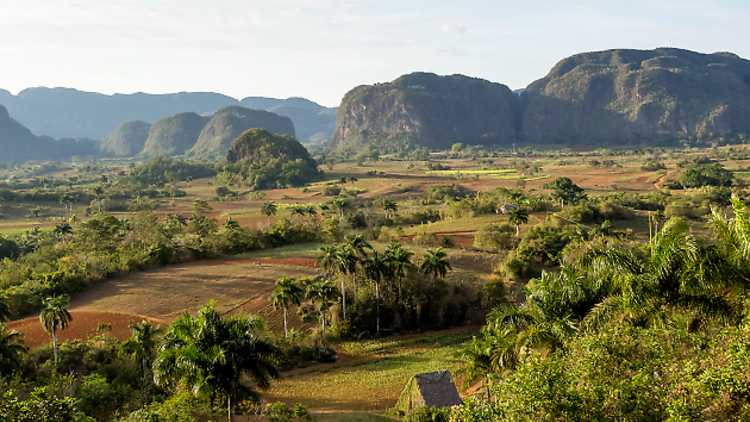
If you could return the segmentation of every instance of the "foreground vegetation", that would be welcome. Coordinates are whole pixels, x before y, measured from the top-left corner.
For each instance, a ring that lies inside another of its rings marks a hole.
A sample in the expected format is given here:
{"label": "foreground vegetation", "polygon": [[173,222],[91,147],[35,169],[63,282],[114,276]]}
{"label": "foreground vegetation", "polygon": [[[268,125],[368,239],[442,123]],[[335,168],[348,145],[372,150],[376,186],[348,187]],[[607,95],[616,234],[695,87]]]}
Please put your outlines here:
{"label": "foreground vegetation", "polygon": [[[36,218],[49,228],[4,237],[1,244],[0,283],[3,317],[40,315],[51,337],[49,346],[26,351],[21,334],[4,328],[0,337],[0,372],[7,395],[0,410],[14,417],[56,407],[69,420],[220,420],[239,414],[273,420],[305,420],[307,405],[313,411],[373,411],[392,406],[409,375],[449,368],[473,394],[460,409],[383,416],[416,421],[439,418],[458,420],[740,420],[748,415],[748,329],[746,231],[745,150],[593,152],[491,152],[458,146],[421,164],[418,154],[408,161],[373,154],[359,162],[344,162],[334,151],[326,154],[328,174],[302,188],[283,188],[298,183],[281,177],[277,190],[253,192],[252,165],[238,172],[249,177],[230,178],[233,168],[155,159],[120,174],[91,169],[69,184],[58,184],[60,168],[51,168],[39,178],[5,183],[7,219],[23,207],[51,214]],[[276,309],[277,331],[268,331],[256,317],[223,315],[211,306],[159,326],[149,323],[134,325],[132,339],[121,343],[110,336],[105,321],[90,338],[55,345],[54,337],[74,322],[64,312],[81,292],[124,274],[231,254],[243,259],[304,257],[321,267],[312,278],[277,271],[275,289],[258,297]],[[487,322],[481,333],[467,331],[447,337],[398,335]],[[468,165],[476,166],[463,174],[425,174]],[[617,192],[616,185],[647,186],[650,190]],[[259,353],[252,362],[231,357],[253,355],[242,347],[251,347]],[[595,186],[576,174],[586,171],[598,178]],[[88,204],[69,198],[90,191]],[[391,179],[373,166],[396,172]],[[125,208],[111,206],[120,194]],[[505,205],[513,205],[504,216],[496,213]],[[318,413],[320,420],[344,416]],[[515,180],[494,177],[515,172]],[[63,213],[45,201],[53,197]],[[249,376],[234,379],[246,366]],[[153,197],[135,195],[153,189]]]}

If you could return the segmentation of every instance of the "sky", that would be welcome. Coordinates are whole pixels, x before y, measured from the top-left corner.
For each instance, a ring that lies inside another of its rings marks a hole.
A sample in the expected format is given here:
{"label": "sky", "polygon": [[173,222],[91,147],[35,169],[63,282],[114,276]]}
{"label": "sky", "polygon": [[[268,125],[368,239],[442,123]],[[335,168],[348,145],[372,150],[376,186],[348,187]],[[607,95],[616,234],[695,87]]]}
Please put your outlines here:
{"label": "sky", "polygon": [[0,87],[16,94],[27,87],[66,87],[109,94],[141,92],[162,93],[189,91],[218,92],[239,99],[253,95],[277,98],[304,97],[327,106],[337,106],[346,92],[359,85],[387,82],[414,71],[467,75],[505,84],[512,89],[522,88],[545,75],[560,59],[582,52],[619,48],[650,49],[660,47],[675,47],[704,52],[729,51],[750,59],[750,2],[743,0],[702,1],[680,0],[525,0],[263,0],[0,0]]}

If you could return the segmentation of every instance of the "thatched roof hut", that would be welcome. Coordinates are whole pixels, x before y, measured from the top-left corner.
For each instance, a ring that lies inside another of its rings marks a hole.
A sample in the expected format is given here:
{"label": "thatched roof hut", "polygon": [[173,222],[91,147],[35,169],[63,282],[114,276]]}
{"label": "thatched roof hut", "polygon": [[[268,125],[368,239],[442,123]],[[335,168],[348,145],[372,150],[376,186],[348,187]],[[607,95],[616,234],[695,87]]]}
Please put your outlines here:
{"label": "thatched roof hut", "polygon": [[404,413],[408,413],[411,409],[424,406],[427,407],[448,407],[462,404],[462,400],[458,393],[456,386],[451,380],[451,375],[450,371],[445,370],[429,373],[417,374],[410,379],[402,393],[394,410]]}

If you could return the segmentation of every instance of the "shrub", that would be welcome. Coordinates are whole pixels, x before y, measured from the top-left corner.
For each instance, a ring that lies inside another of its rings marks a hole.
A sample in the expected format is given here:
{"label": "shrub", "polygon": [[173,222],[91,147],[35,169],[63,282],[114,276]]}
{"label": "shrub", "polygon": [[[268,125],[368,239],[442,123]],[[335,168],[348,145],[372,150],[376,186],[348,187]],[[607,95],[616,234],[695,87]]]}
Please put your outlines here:
{"label": "shrub", "polygon": [[435,407],[420,407],[412,410],[404,416],[404,422],[449,422],[449,417],[450,411],[439,409]]}

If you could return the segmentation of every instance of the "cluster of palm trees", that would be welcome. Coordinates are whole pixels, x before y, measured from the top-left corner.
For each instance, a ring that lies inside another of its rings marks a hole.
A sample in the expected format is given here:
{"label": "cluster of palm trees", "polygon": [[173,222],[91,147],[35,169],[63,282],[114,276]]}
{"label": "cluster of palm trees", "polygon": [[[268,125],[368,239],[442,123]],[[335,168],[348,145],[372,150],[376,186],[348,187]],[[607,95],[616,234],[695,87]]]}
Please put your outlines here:
{"label": "cluster of palm trees", "polygon": [[589,250],[574,266],[562,267],[556,272],[546,272],[529,283],[526,302],[518,307],[507,305],[495,309],[489,315],[481,338],[467,344],[461,354],[466,363],[466,372],[473,378],[501,373],[513,368],[524,351],[538,349],[563,351],[571,339],[613,325],[630,324],[649,327],[666,328],[681,326],[693,330],[706,325],[707,321],[723,322],[739,317],[750,283],[750,221],[747,217],[745,205],[736,199],[732,201],[734,211],[732,215],[714,208],[708,222],[720,239],[716,245],[704,245],[691,234],[689,223],[677,218],[667,221],[641,250],[624,250],[608,245]]}
{"label": "cluster of palm trees", "polygon": [[[321,252],[316,261],[325,272],[329,280],[337,272],[341,278],[342,319],[347,320],[346,283],[346,275],[350,276],[355,294],[359,282],[371,282],[375,289],[375,302],[377,311],[376,330],[380,332],[380,314],[379,310],[382,297],[382,286],[394,287],[398,294],[398,301],[402,296],[402,282],[407,273],[417,267],[412,262],[413,252],[403,248],[399,243],[394,241],[390,242],[383,252],[375,251],[361,234],[347,235],[343,243],[326,245],[321,248]],[[441,248],[428,250],[423,259],[420,269],[423,274],[430,276],[435,280],[444,277],[451,266],[447,258],[447,253]],[[357,280],[358,273],[366,276],[361,280]],[[372,250],[372,257],[369,256],[367,250]]]}

